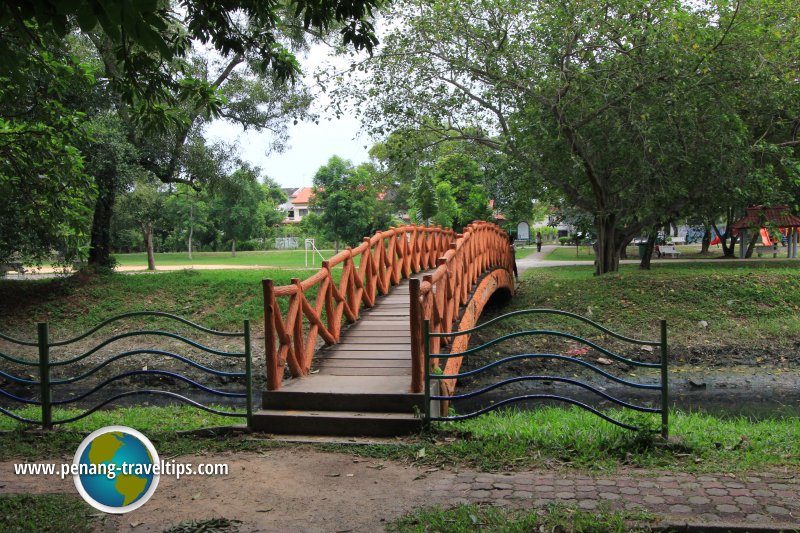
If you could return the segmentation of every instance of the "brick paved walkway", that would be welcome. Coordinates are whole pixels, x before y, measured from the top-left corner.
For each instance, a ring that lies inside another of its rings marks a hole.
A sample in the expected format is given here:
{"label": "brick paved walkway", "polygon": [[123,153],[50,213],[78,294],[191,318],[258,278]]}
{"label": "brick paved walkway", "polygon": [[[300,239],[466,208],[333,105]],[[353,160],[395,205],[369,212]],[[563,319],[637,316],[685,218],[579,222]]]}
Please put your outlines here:
{"label": "brick paved walkway", "polygon": [[667,474],[640,469],[621,470],[612,475],[584,475],[567,472],[526,472],[491,474],[464,471],[435,481],[431,496],[437,500],[450,503],[489,503],[496,505],[523,507],[539,507],[556,501],[590,511],[603,504],[610,509],[643,509],[659,515],[671,524],[757,524],[762,527],[772,525],[795,528],[800,528],[800,473],[772,471],[757,475],[741,475],[733,477],[729,474],[692,475],[683,473]]}

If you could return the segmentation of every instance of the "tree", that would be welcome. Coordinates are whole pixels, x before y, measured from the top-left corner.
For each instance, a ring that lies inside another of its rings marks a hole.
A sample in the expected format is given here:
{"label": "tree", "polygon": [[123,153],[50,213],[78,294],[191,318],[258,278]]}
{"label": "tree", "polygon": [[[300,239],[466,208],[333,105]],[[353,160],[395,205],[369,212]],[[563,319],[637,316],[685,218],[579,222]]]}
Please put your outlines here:
{"label": "tree", "polygon": [[453,189],[449,181],[440,181],[435,188],[437,212],[432,218],[432,222],[443,227],[453,228],[456,221],[460,219],[462,213],[452,189]]}
{"label": "tree", "polygon": [[236,242],[249,239],[260,233],[264,225],[264,211],[260,207],[264,199],[264,192],[258,180],[259,169],[243,164],[219,188],[213,200],[212,217],[218,221],[219,227],[225,241],[230,243],[232,256],[236,257]]}
{"label": "tree", "polygon": [[[53,182],[40,190],[49,203],[61,205],[60,218],[40,225],[26,238],[0,242],[1,255],[37,253],[40,259],[51,246],[82,242],[87,218],[86,203],[98,192],[93,221],[90,263],[107,265],[110,259],[110,223],[116,194],[131,183],[122,183],[105,173],[88,179],[82,168],[82,154],[75,149],[83,109],[64,106],[63,79],[76,78],[90,82],[90,70],[100,70],[105,93],[102,104],[87,101],[88,115],[118,112],[143,167],[165,183],[186,183],[199,187],[206,184],[188,171],[185,147],[208,119],[220,117],[250,127],[274,129],[277,144],[282,143],[286,123],[304,114],[309,100],[303,88],[291,84],[302,71],[292,51],[304,45],[304,35],[320,38],[339,29],[345,45],[370,51],[377,42],[369,19],[377,0],[262,2],[246,0],[221,3],[202,0],[184,0],[176,10],[170,3],[145,0],[131,9],[118,0],[80,0],[65,3],[54,0],[9,1],[0,6],[0,80],[0,101],[26,103],[24,92],[37,96],[35,105],[27,109],[40,115],[35,127],[20,124],[18,112],[9,104],[14,120],[0,123],[2,152],[16,155],[11,159],[11,172],[0,180],[5,199],[23,198],[21,186],[28,176],[42,176]],[[220,63],[217,69],[194,54],[193,43],[204,45]],[[9,209],[8,229],[26,225],[25,209]],[[74,54],[93,68],[72,60]],[[39,247],[24,245],[33,241],[38,237]],[[68,53],[63,53],[66,44],[75,45]],[[41,120],[43,110],[50,118]]]}
{"label": "tree", "polygon": [[179,250],[177,243],[185,243],[188,259],[192,261],[196,234],[211,234],[211,225],[209,199],[206,193],[179,183],[165,201],[165,210],[170,217],[171,235],[171,243],[174,249]]}
{"label": "tree", "polygon": [[[0,5],[0,27],[13,38],[39,44],[42,38],[63,39],[78,28],[86,34],[103,35],[104,45],[116,65],[115,76],[110,80],[127,102],[138,105],[143,103],[157,107],[159,101],[170,101],[172,94],[183,89],[185,94],[197,88],[196,98],[213,96],[209,82],[199,79],[188,82],[173,78],[162,68],[164,64],[185,58],[190,54],[192,41],[208,45],[225,58],[250,53],[260,58],[258,65],[260,72],[273,72],[283,79],[294,79],[300,72],[299,64],[283,39],[287,24],[296,36],[298,31],[327,32],[332,28],[340,28],[343,44],[370,51],[377,42],[370,19],[379,0],[326,0],[322,1],[294,0],[284,3],[253,0],[237,0],[221,3],[210,0],[182,0],[177,10],[170,3],[148,0],[137,2],[135,10],[121,0],[78,0],[66,3],[59,0],[27,0],[6,2]],[[0,51],[5,59],[9,59],[9,47],[0,39]]]}
{"label": "tree", "polygon": [[[0,65],[0,183],[0,263],[13,258],[37,263],[48,260],[52,250],[61,251],[63,261],[70,261],[85,253],[85,241],[91,216],[90,204],[95,191],[78,147],[88,139],[79,102],[83,95],[90,95],[96,82],[87,67],[72,60],[62,43],[48,41],[35,48],[23,40],[11,38],[4,41],[5,47],[0,46],[0,52],[6,52]],[[15,61],[16,56],[29,54],[28,61]]]}
{"label": "tree", "polygon": [[414,219],[418,222],[428,225],[439,210],[437,190],[433,179],[432,170],[428,167],[420,167],[417,172],[416,178],[413,183],[409,205]]}
{"label": "tree", "polygon": [[161,222],[164,212],[164,206],[165,194],[154,181],[141,178],[135,182],[134,187],[120,198],[120,208],[117,217],[121,219],[117,224],[132,226],[136,226],[140,229],[147,255],[148,270],[155,270],[154,247],[153,237],[155,228]]}
{"label": "tree", "polygon": [[327,163],[318,170],[314,177],[314,197],[311,205],[322,212],[319,214],[322,229],[330,239],[336,241],[337,249],[339,241],[355,247],[365,236],[371,236],[375,231],[384,229],[389,225],[391,217],[388,211],[380,206],[379,193],[374,184],[374,169],[368,165],[354,167],[352,163],[337,156],[332,156]]}
{"label": "tree", "polygon": [[[798,23],[789,1],[778,0],[765,4],[729,2],[690,4],[674,0],[648,4],[627,0],[610,4],[579,0],[534,3],[511,0],[494,2],[442,0],[423,4],[400,3],[391,18],[397,30],[386,38],[382,54],[367,62],[372,89],[365,96],[346,87],[344,94],[355,98],[374,132],[419,129],[442,140],[464,139],[506,154],[524,168],[523,177],[539,176],[547,194],[555,193],[594,216],[598,275],[616,270],[621,247],[634,235],[694,211],[707,200],[707,190],[736,190],[735,182],[791,174],[797,154],[796,132],[786,126],[797,122],[797,85],[792,75]],[[782,158],[773,157],[769,169],[762,164],[763,142],[781,148]],[[764,106],[750,104],[752,94],[779,93]]]}

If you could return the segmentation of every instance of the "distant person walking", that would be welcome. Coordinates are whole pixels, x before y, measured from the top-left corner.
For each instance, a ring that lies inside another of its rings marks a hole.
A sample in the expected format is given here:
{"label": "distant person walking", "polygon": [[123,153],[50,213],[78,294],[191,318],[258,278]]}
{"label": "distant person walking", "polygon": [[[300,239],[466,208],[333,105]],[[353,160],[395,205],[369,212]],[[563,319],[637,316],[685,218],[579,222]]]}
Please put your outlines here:
{"label": "distant person walking", "polygon": [[536,236],[535,237],[535,241],[537,248],[537,252],[541,252],[542,242],[542,237],[541,232],[537,232]]}

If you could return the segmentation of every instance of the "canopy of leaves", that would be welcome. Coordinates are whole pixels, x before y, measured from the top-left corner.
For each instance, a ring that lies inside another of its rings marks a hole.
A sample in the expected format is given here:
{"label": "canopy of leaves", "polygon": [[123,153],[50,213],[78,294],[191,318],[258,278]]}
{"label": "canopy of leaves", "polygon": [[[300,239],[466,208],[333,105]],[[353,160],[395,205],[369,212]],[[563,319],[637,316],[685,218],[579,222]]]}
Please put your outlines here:
{"label": "canopy of leaves", "polygon": [[332,156],[328,162],[317,171],[314,178],[314,197],[311,206],[321,210],[319,216],[320,230],[332,240],[341,241],[349,245],[356,245],[365,237],[370,236],[376,231],[388,228],[391,223],[391,215],[386,203],[379,199],[379,191],[375,185],[375,173],[373,168],[367,164],[355,168],[352,163],[337,156]]}
{"label": "canopy of leaves", "polygon": [[[279,26],[283,21],[292,20],[303,29],[324,32],[336,27],[340,28],[343,42],[358,50],[365,49],[370,51],[377,42],[370,19],[379,0],[327,0],[323,1],[293,0],[286,2],[271,0],[233,0],[222,2],[211,0],[181,0],[175,3],[152,0],[143,0],[133,3],[123,0],[9,0],[0,5],[0,27],[38,43],[42,34],[62,38],[75,30],[75,24],[85,33],[101,33],[108,38],[106,46],[119,70],[120,90],[129,101],[158,99],[165,85],[173,89],[182,85],[164,72],[163,63],[186,57],[193,41],[206,45],[226,57],[249,52],[260,58],[259,67],[262,72],[271,71],[283,79],[293,79],[301,72],[298,62],[282,40]],[[13,70],[25,57],[5,55],[9,50],[0,38],[0,55],[13,64],[7,65]],[[185,90],[193,89],[184,83]]]}
{"label": "canopy of leaves", "polygon": [[[539,182],[541,194],[556,194],[592,214],[599,231],[598,272],[614,270],[619,245],[630,235],[728,198],[730,191],[743,198],[770,198],[770,192],[796,187],[800,115],[797,78],[798,20],[793,1],[783,0],[753,3],[620,0],[611,4],[585,0],[551,1],[493,0],[441,0],[429,3],[399,2],[391,19],[396,30],[386,38],[381,55],[367,62],[371,87],[366,97],[345,87],[344,92],[355,98],[374,132],[418,129],[438,139],[465,139],[502,152],[514,160],[523,180]],[[518,187],[509,172],[507,189]]]}

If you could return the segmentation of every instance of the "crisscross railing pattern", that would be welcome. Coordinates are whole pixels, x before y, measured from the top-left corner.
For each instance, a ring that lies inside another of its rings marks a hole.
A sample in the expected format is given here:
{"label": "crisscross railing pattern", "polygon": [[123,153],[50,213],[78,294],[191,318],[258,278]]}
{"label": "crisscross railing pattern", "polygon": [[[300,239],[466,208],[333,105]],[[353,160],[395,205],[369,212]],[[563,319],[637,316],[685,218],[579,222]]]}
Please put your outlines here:
{"label": "crisscross railing pattern", "polygon": [[[505,270],[510,275],[516,270],[514,250],[504,230],[492,223],[477,221],[466,227],[464,232],[437,261],[436,271],[423,277],[422,281],[413,278],[410,285],[411,307],[412,392],[422,392],[424,377],[424,354],[423,321],[429,321],[431,333],[451,333],[461,307],[469,301],[471,291],[482,275],[497,269]],[[431,337],[431,352],[439,353],[443,344],[447,344],[453,340],[444,336]],[[455,351],[464,351],[469,335],[458,337],[451,349]],[[452,360],[449,370],[456,370],[461,358]]]}
{"label": "crisscross railing pattern", "polygon": [[[293,378],[309,375],[318,338],[331,345],[339,341],[343,317],[349,322],[357,321],[361,307],[373,307],[377,296],[389,294],[393,286],[415,273],[433,268],[447,251],[456,247],[457,234],[453,230],[434,227],[407,225],[380,232],[371,237],[366,237],[358,247],[346,249],[323,263],[319,271],[305,280],[292,279],[292,284],[275,287],[271,279],[263,280],[265,327],[265,345],[267,386],[268,390],[278,390],[281,386],[285,368],[287,364]],[[341,273],[337,283],[333,269],[340,266]],[[279,303],[279,298],[288,298],[283,312]],[[313,302],[308,298],[315,288],[317,292]]]}

